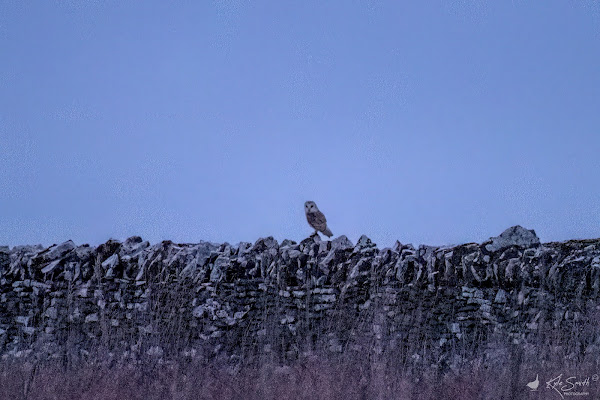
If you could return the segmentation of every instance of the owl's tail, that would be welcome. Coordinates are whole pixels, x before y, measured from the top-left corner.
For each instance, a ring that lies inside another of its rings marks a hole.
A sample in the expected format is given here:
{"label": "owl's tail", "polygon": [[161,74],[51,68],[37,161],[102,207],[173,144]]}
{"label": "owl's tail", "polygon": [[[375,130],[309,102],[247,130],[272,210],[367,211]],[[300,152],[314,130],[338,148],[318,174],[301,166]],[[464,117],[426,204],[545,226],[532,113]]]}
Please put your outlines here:
{"label": "owl's tail", "polygon": [[323,233],[323,234],[329,237],[333,236],[333,234],[329,228],[327,228],[321,232]]}

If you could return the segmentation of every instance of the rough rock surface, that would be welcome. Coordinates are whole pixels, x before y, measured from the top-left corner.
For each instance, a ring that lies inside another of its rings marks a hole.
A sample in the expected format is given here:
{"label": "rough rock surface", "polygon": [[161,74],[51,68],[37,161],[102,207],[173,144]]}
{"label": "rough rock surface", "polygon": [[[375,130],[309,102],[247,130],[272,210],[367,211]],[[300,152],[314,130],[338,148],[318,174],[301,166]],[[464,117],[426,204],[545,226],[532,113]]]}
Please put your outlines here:
{"label": "rough rock surface", "polygon": [[345,235],[326,242],[312,236],[298,243],[286,239],[280,244],[271,237],[237,245],[208,243],[180,244],[167,241],[152,245],[136,236],[122,242],[111,240],[97,247],[77,246],[71,241],[45,248],[34,246],[0,247],[0,354],[3,359],[28,356],[72,362],[107,357],[118,360],[146,357],[203,357],[238,362],[266,356],[284,362],[316,350],[335,353],[364,349],[376,357],[384,352],[396,352],[398,363],[453,365],[463,348],[465,354],[480,351],[491,356],[498,343],[522,346],[526,354],[542,359],[553,356],[599,359],[600,341],[597,325],[600,306],[600,239],[541,244],[534,232],[515,226],[484,244],[469,243],[451,247],[414,246],[397,243],[391,248],[380,249],[365,235],[354,245]]}
{"label": "rough rock surface", "polygon": [[495,252],[510,246],[533,247],[541,243],[534,230],[529,230],[517,225],[506,230],[499,236],[491,238],[490,239],[485,246],[488,251]]}

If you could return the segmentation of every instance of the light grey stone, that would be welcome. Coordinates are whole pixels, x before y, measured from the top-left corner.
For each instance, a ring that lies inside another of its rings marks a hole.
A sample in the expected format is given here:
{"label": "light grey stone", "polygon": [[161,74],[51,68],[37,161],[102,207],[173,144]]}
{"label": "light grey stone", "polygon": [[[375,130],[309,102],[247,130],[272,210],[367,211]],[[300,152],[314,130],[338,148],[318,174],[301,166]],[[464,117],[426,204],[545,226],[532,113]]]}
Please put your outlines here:
{"label": "light grey stone", "polygon": [[515,245],[525,247],[535,245],[539,245],[540,241],[534,230],[528,230],[518,225],[509,228],[496,237],[490,238],[491,242],[485,245],[486,251],[495,252],[507,247]]}

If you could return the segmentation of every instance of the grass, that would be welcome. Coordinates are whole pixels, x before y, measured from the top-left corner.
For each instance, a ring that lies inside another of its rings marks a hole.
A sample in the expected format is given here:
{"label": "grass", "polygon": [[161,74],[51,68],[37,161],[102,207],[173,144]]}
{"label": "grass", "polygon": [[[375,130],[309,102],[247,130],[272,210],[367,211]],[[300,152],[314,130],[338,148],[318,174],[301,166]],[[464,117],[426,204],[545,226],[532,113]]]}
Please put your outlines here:
{"label": "grass", "polygon": [[[54,364],[35,364],[30,361],[3,361],[0,365],[0,399],[28,400],[83,399],[87,400],[160,399],[184,400],[189,399],[299,400],[304,399],[350,400],[375,399],[521,399],[542,394],[548,398],[561,398],[558,394],[544,387],[544,381],[561,373],[579,376],[592,376],[595,372],[592,366],[570,364],[569,368],[558,365],[541,367],[533,362],[525,364],[520,357],[512,358],[508,352],[506,362],[493,366],[486,365],[479,357],[467,361],[458,369],[451,369],[443,372],[433,367],[419,372],[404,371],[389,358],[376,362],[358,354],[329,357],[307,356],[286,367],[272,363],[233,366],[182,360],[171,362],[159,360],[116,365],[96,364],[84,364],[67,369]],[[540,392],[532,392],[524,385],[540,374]],[[594,382],[589,386],[590,399],[599,394]]]}

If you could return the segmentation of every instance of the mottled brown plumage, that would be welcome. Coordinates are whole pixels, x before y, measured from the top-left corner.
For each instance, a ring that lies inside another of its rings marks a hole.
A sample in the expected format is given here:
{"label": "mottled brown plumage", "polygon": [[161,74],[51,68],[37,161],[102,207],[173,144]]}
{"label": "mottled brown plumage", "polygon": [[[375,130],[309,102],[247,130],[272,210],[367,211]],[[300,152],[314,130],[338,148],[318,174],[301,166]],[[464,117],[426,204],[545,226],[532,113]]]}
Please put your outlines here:
{"label": "mottled brown plumage", "polygon": [[305,211],[307,220],[310,226],[314,228],[317,232],[321,232],[325,235],[329,237],[333,235],[331,231],[327,226],[327,222],[326,218],[322,212],[317,208],[316,204],[312,201],[306,201],[305,204]]}

